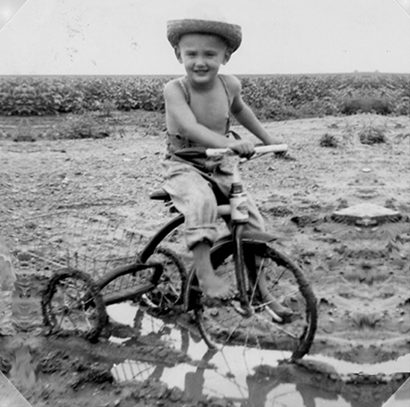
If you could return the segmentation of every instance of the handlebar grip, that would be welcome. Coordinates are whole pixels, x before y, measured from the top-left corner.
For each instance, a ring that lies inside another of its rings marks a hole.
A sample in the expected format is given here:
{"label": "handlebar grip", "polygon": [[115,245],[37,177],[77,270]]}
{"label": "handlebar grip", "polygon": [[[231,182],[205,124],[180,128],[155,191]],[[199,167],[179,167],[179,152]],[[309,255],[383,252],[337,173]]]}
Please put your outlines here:
{"label": "handlebar grip", "polygon": [[[288,148],[287,144],[275,144],[277,145],[272,145],[256,146],[255,149],[255,154],[272,153],[270,152],[275,153],[285,152],[289,149]],[[207,157],[212,157],[224,155],[224,154],[229,155],[233,155],[235,154],[231,149],[227,148],[207,148],[205,151]]]}

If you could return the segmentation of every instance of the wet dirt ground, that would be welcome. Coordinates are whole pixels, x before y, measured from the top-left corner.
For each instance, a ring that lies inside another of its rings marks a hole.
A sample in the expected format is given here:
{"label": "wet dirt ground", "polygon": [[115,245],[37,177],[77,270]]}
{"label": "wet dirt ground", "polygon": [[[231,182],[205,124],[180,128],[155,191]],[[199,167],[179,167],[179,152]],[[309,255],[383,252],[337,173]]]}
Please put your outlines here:
{"label": "wet dirt ground", "polygon": [[[264,354],[253,367],[224,370],[223,378],[244,376],[245,389],[230,395],[212,392],[204,378],[217,355],[201,361],[206,351],[191,352],[186,340],[175,344],[170,335],[162,335],[172,329],[161,320],[157,336],[150,331],[115,325],[108,334],[127,339],[113,343],[104,338],[95,345],[78,338],[57,338],[44,335],[40,307],[41,291],[54,270],[61,268],[67,257],[97,279],[117,260],[134,254],[170,216],[167,208],[148,199],[148,193],[161,185],[162,173],[160,162],[164,149],[164,140],[160,135],[150,136],[129,125],[120,134],[97,140],[44,141],[17,143],[1,139],[1,234],[12,253],[17,277],[8,313],[3,313],[0,359],[1,370],[34,406],[99,406],[210,405],[262,406],[274,399],[274,389],[295,394],[308,406],[316,399],[328,400],[326,405],[381,406],[406,377],[410,347],[410,296],[409,292],[410,252],[410,119],[406,117],[386,117],[368,114],[354,116],[267,123],[267,129],[282,136],[289,147],[290,159],[275,159],[265,156],[245,164],[242,169],[244,183],[259,205],[269,230],[278,236],[279,248],[301,265],[318,299],[319,307],[318,329],[310,356],[321,358],[295,365],[278,363],[273,355]],[[359,218],[331,215],[362,203],[396,211],[400,216],[382,219],[362,214]],[[136,362],[148,375],[134,373],[135,381],[131,384],[122,382],[112,369],[126,362],[135,369]],[[191,332],[180,333],[190,325],[181,321],[177,337],[187,336],[192,347],[202,342]],[[382,143],[360,136],[368,129],[378,129],[386,136]],[[188,382],[165,382],[164,370],[174,368],[173,375],[184,377]],[[174,247],[188,261],[182,244],[173,241]],[[377,366],[388,373],[379,376],[368,366]],[[354,376],[355,372],[368,369],[368,373]],[[282,400],[293,406],[304,405]]]}

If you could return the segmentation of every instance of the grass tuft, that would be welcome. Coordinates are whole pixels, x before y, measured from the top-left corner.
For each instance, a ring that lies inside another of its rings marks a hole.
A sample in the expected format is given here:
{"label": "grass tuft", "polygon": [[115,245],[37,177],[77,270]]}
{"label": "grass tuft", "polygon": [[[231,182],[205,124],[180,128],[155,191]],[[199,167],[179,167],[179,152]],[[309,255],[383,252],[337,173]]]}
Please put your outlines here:
{"label": "grass tuft", "polygon": [[374,126],[370,125],[367,125],[361,129],[358,134],[360,142],[363,144],[370,145],[384,143],[386,142],[386,139],[385,130],[379,127]]}
{"label": "grass tuft", "polygon": [[337,148],[338,147],[338,143],[337,139],[334,135],[327,133],[326,133],[321,136],[319,143],[321,147]]}

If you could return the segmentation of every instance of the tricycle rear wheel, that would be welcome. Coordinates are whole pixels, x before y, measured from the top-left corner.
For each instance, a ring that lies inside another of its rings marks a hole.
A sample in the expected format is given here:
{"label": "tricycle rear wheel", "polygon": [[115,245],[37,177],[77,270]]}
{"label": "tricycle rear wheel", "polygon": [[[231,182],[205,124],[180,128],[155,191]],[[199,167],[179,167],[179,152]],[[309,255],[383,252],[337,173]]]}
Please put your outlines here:
{"label": "tricycle rear wheel", "polygon": [[78,270],[68,268],[57,273],[51,277],[45,290],[42,297],[42,305],[43,321],[46,326],[50,328],[50,333],[61,335],[75,335],[80,336],[91,341],[96,341],[105,325],[107,321],[107,316],[104,303],[100,294],[97,286],[87,274]]}

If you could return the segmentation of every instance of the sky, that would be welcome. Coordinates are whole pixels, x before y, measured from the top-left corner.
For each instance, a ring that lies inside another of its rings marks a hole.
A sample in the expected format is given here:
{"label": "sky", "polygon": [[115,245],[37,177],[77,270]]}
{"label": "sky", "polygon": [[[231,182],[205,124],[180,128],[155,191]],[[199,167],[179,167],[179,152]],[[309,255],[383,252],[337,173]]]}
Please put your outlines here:
{"label": "sky", "polygon": [[397,72],[410,73],[410,0],[115,0],[11,0],[0,0],[0,57],[0,75],[17,74],[183,74],[183,68],[177,61],[166,37],[166,20],[186,17],[218,19],[242,25],[243,43],[221,72],[238,74],[327,73],[363,71]]}

